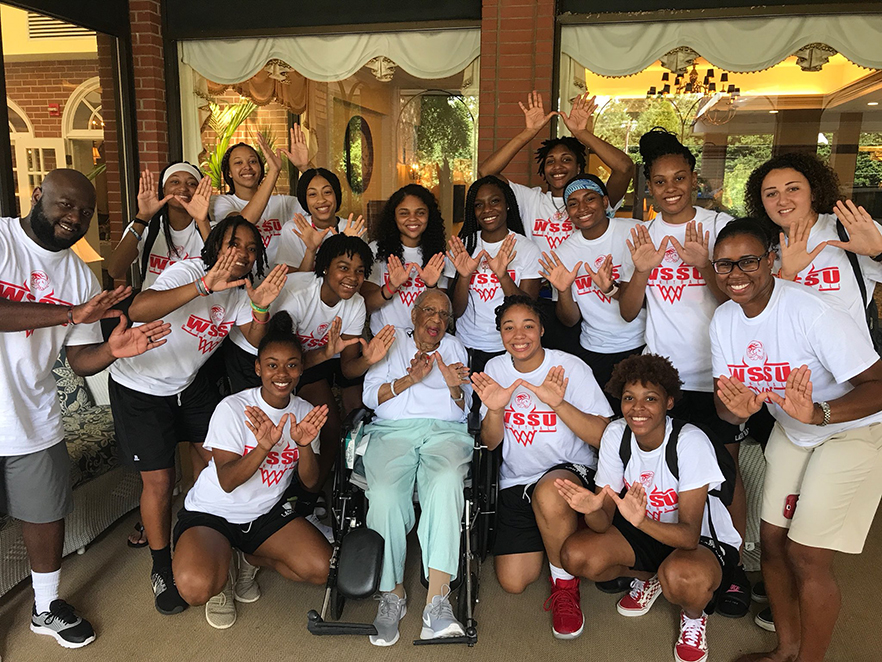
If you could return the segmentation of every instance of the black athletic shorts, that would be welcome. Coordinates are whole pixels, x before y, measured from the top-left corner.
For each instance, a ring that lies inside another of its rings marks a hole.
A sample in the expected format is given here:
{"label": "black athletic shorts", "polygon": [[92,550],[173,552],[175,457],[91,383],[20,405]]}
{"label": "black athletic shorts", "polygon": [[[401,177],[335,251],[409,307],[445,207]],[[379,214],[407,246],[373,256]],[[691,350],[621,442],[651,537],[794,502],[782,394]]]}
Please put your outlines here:
{"label": "black athletic shorts", "polygon": [[176,447],[179,442],[190,442],[200,444],[205,440],[210,420],[219,399],[216,388],[204,374],[199,372],[191,385],[178,395],[166,396],[154,396],[130,389],[109,379],[109,392],[116,436],[122,457],[138,471],[149,471],[174,468]]}
{"label": "black athletic shorts", "polygon": [[[546,550],[533,512],[531,498],[538,481],[528,485],[517,485],[499,491],[497,502],[496,536],[492,554],[499,555],[538,552]],[[594,482],[595,470],[583,465],[563,463],[549,469],[543,476],[553,471],[566,470],[575,475],[586,489],[594,490]]]}
{"label": "black athletic shorts", "polygon": [[234,343],[228,336],[224,341],[222,345],[223,356],[231,393],[238,393],[245,390],[261,386],[261,381],[255,370],[256,354],[252,354],[244,350]]}
{"label": "black athletic shorts", "polygon": [[673,418],[680,419],[699,427],[710,437],[715,437],[717,441],[725,445],[742,442],[749,432],[746,426],[735,425],[722,420],[717,414],[712,392],[682,391],[682,397],[668,414]]}
{"label": "black athletic shorts", "polygon": [[620,352],[606,354],[589,351],[579,344],[572,352],[591,368],[595,379],[606,397],[612,408],[616,417],[621,416],[621,406],[620,399],[606,393],[605,388],[611,377],[614,367],[623,360],[635,355],[639,355],[643,352],[644,346]]}
{"label": "black athletic shorts", "polygon": [[323,380],[327,381],[330,386],[336,386],[343,388],[362,385],[364,381],[364,376],[360,376],[356,378],[352,379],[345,377],[342,371],[341,362],[340,358],[334,358],[313,366],[304,371],[298,383],[298,390],[304,386]]}
{"label": "black athletic shorts", "polygon": [[254,554],[258,548],[279,530],[300,516],[288,501],[289,496],[287,491],[268,512],[247,524],[234,524],[219,516],[196,511],[189,511],[183,508],[179,511],[173,533],[175,546],[183,532],[192,527],[202,526],[216,530],[227,538],[232,547],[248,554]]}

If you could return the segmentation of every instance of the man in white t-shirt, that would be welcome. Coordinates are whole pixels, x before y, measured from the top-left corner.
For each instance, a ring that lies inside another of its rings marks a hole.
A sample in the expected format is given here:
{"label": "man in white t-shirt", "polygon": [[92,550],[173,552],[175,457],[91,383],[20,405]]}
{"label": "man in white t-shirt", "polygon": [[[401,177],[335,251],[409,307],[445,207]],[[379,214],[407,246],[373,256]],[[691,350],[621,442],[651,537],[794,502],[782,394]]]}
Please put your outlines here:
{"label": "man in white t-shirt", "polygon": [[[64,518],[72,509],[70,466],[55,383],[51,369],[61,350],[66,347],[66,358],[77,375],[90,375],[101,371],[118,358],[138,355],[163,344],[170,327],[160,320],[127,330],[121,313],[110,308],[129,295],[130,287],[102,293],[96,279],[86,265],[69,249],[86,234],[95,210],[95,190],[81,173],[63,169],[50,172],[33,192],[31,213],[24,218],[0,218],[0,511],[20,520],[31,569],[35,598],[31,628],[35,632],[52,636],[65,648],[87,646],[96,636],[90,624],[76,614],[73,607],[57,597],[64,536]],[[99,320],[120,317],[120,323],[103,343]]]}

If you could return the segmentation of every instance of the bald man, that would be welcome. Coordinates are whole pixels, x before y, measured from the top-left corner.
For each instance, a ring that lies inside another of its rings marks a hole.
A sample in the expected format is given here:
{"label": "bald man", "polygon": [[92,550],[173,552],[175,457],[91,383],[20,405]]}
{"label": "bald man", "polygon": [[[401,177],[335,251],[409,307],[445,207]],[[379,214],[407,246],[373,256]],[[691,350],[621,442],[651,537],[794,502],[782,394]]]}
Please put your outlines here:
{"label": "bald man", "polygon": [[[169,326],[160,321],[127,330],[123,314],[110,308],[128,295],[130,287],[102,293],[94,275],[70,248],[87,233],[95,208],[95,190],[87,178],[75,170],[53,170],[33,192],[31,213],[24,218],[0,218],[0,511],[20,520],[31,569],[35,599],[31,625],[32,631],[52,636],[65,648],[79,648],[92,642],[96,636],[90,623],[77,615],[73,607],[58,597],[65,517],[72,509],[69,461],[52,367],[63,346],[72,369],[80,376],[98,373],[118,358],[137,355],[163,344]],[[98,320],[119,316],[119,324],[103,343]]]}

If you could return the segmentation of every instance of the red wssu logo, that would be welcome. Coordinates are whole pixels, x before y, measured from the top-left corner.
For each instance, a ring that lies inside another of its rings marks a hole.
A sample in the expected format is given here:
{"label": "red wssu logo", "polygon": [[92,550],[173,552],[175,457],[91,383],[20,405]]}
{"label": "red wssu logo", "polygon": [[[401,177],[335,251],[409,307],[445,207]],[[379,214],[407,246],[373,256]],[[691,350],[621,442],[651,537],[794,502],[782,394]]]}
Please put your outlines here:
{"label": "red wssu logo", "polygon": [[789,362],[774,362],[769,360],[762,342],[758,340],[748,342],[741,364],[727,364],[730,374],[756,393],[768,391],[784,391],[791,368]]}
{"label": "red wssu logo", "polygon": [[817,269],[813,266],[804,278],[798,276],[794,282],[800,282],[807,286],[812,287],[820,292],[829,291],[836,291],[840,290],[840,272],[838,267],[834,266]]}
{"label": "red wssu logo", "polygon": [[[493,300],[500,286],[500,282],[497,276],[491,271],[484,271],[474,272],[471,277],[470,282],[469,289],[477,293],[480,298],[484,303]],[[516,282],[516,274],[515,270],[507,270],[509,277]]]}
{"label": "red wssu logo", "polygon": [[279,219],[267,219],[258,223],[257,226],[263,240],[264,248],[267,248],[271,242],[273,237],[276,237],[281,235],[282,224]]}
{"label": "red wssu logo", "polygon": [[[262,483],[269,487],[279,484],[286,473],[294,468],[299,458],[299,450],[295,447],[291,447],[290,443],[286,443],[285,448],[280,451],[274,450],[269,452],[259,468]],[[256,446],[245,445],[245,456],[253,450]]]}
{"label": "red wssu logo", "polygon": [[[0,297],[14,302],[29,302],[53,304],[69,307],[73,304],[55,296],[54,288],[50,289],[50,279],[43,271],[34,271],[26,282],[20,284],[12,283],[0,280]],[[25,331],[27,338],[34,333],[33,329]],[[67,326],[66,322],[63,326]]]}
{"label": "red wssu logo", "polygon": [[210,308],[210,321],[193,314],[192,313],[181,329],[199,339],[198,348],[204,354],[212,352],[223,340],[228,334],[234,323],[232,321],[224,322],[225,310],[222,306],[217,305]]}
{"label": "red wssu logo", "polygon": [[686,287],[705,287],[706,283],[698,268],[682,262],[675,248],[667,247],[662,264],[653,270],[648,281],[648,286],[658,290],[664,302],[672,304],[680,300]]}
{"label": "red wssu logo", "polygon": [[532,444],[537,433],[548,432],[555,432],[557,428],[557,414],[551,410],[541,410],[536,407],[530,394],[521,392],[517,394],[509,404],[504,413],[504,426],[511,434],[518,443],[527,447]]}
{"label": "red wssu logo", "polygon": [[537,237],[543,237],[547,242],[550,249],[554,250],[573,233],[573,226],[569,218],[564,218],[560,220],[544,219],[535,219],[533,227],[533,235]]}
{"label": "red wssu logo", "polygon": [[[677,491],[673,488],[662,490],[654,484],[654,472],[649,471],[641,473],[639,477],[639,481],[644,487],[647,497],[647,504],[646,515],[656,521],[660,521],[663,514],[677,511],[679,506],[679,499]],[[631,485],[625,480],[625,487],[630,489]]]}
{"label": "red wssu logo", "polygon": [[[409,308],[411,307],[418,296],[426,289],[426,285],[418,275],[412,275],[400,286],[397,292],[399,298],[402,304]],[[388,272],[384,272],[384,282],[389,285],[390,282]],[[389,289],[392,289],[390,284]]]}
{"label": "red wssu logo", "polygon": [[148,268],[148,272],[154,274],[160,274],[170,264],[190,257],[183,247],[175,247],[174,251],[169,251],[169,256],[164,256],[152,253],[149,255]]}
{"label": "red wssu logo", "polygon": [[298,334],[298,337],[304,350],[306,351],[323,347],[327,345],[328,341],[327,333],[330,327],[330,323],[323,323],[316,328],[315,331],[307,335]]}
{"label": "red wssu logo", "polygon": [[[601,301],[605,303],[610,303],[612,299],[604,295],[599,288],[594,285],[592,277],[587,275],[577,276],[574,282],[578,296],[593,294]],[[612,277],[614,281],[620,280],[621,264],[615,265],[612,266]],[[598,270],[603,263],[607,256],[606,255],[597,257],[593,269]]]}

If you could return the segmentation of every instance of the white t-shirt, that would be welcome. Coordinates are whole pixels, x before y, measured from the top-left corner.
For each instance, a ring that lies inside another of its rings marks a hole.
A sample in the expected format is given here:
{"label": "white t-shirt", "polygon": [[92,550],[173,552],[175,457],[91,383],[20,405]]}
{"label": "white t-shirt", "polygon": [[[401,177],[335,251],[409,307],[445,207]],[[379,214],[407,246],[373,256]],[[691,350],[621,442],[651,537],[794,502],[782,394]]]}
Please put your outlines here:
{"label": "white t-shirt", "polygon": [[[806,364],[811,371],[812,399],[816,402],[834,400],[853,390],[848,381],[880,360],[867,335],[849,313],[820,294],[797,284],[776,279],[771,298],[765,309],[755,317],[749,319],[735,302],[729,301],[719,307],[710,326],[714,376],[733,375],[755,392],[772,391],[783,397],[787,378],[791,370]],[[882,412],[849,422],[835,423],[822,427],[804,424],[790,417],[777,405],[767,403],[770,412],[782,426],[792,442],[801,447],[811,447],[842,431],[863,427],[882,420]]]}
{"label": "white t-shirt", "polygon": [[[294,268],[298,268],[306,254],[306,245],[300,237],[295,231],[298,225],[292,220],[288,220],[282,227],[278,251],[276,255],[274,264],[285,264]],[[337,217],[337,221],[335,226],[337,233],[342,233],[346,225],[346,220]],[[323,242],[334,235],[334,231],[324,234]],[[313,223],[310,215],[306,215],[307,222]]]}
{"label": "white t-shirt", "polygon": [[[557,415],[554,411],[527,388],[519,386],[513,393],[504,415],[503,460],[500,469],[500,487],[504,489],[516,485],[526,485],[534,483],[553,466],[568,462],[595,467],[597,462],[596,450],[577,436]],[[485,372],[505,389],[520,378],[534,385],[541,385],[551,367],[562,366],[569,380],[564,399],[578,410],[598,416],[611,417],[613,413],[590,368],[577,357],[558,350],[546,349],[542,365],[530,373],[521,373],[515,369],[510,356],[506,354],[492,358],[486,365]],[[481,405],[482,419],[487,413],[487,406]]]}
{"label": "white t-shirt", "polygon": [[[272,195],[256,225],[260,232],[266,252],[268,265],[275,265],[277,261],[277,254],[284,224],[292,219],[295,213],[305,213],[296,197],[287,195]],[[214,225],[232,214],[240,213],[250,202],[232,194],[216,196],[213,200],[213,211],[211,216]]]}
{"label": "white t-shirt", "polygon": [[530,188],[513,182],[509,182],[516,199],[526,234],[537,244],[541,251],[555,250],[576,230],[569,218],[564,199],[560,197],[554,197],[550,191],[542,191],[541,187]]}
{"label": "white t-shirt", "polygon": [[[413,327],[411,312],[414,301],[426,288],[425,284],[415,270],[410,275],[408,279],[395,293],[390,301],[371,314],[370,327],[373,334],[377,333],[385,326],[390,324],[398,328],[406,329]],[[369,281],[381,287],[388,282],[386,259],[376,259],[372,267]],[[405,247],[403,249],[403,257],[402,261],[406,269],[408,264],[414,263],[422,267],[423,263],[422,251],[420,247]],[[448,276],[453,274],[451,266],[445,258],[445,268],[437,283],[437,288],[446,289],[449,281]],[[377,257],[377,242],[371,242],[370,246],[373,256]]]}
{"label": "white t-shirt", "polygon": [[[405,376],[413,358],[418,352],[413,336],[405,329],[396,328],[395,340],[384,358],[369,368],[365,376],[363,391],[364,405],[374,410],[378,419],[392,420],[424,418],[463,423],[466,419],[472,395],[471,384],[463,384],[465,409],[460,409],[453,400],[445,381],[437,365],[419,382],[382,404],[378,404],[380,386]],[[445,334],[437,350],[446,364],[460,363],[467,365],[468,361],[467,352],[461,342],[453,336]]]}
{"label": "white t-shirt", "polygon": [[[99,323],[72,326],[68,324],[18,332],[0,332],[0,457],[34,453],[53,446],[64,438],[61,412],[52,367],[62,347],[101,343],[103,339]],[[53,304],[67,307],[83,303],[100,293],[100,287],[93,273],[72,250],[50,251],[41,247],[26,235],[18,218],[0,218],[0,298],[16,302],[32,302]]]}
{"label": "white t-shirt", "polygon": [[342,323],[341,335],[362,336],[364,329],[366,314],[364,298],[356,292],[349,300],[342,299],[333,307],[323,304],[319,293],[324,280],[313,273],[290,273],[286,283],[273,305],[273,313],[283,310],[290,314],[294,323],[294,330],[300,341],[304,352],[322,348],[327,345],[328,340],[327,333],[335,317],[340,317]]}
{"label": "white t-shirt", "polygon": [[[708,328],[718,302],[697,268],[683,263],[675,248],[669,244],[661,264],[652,271],[646,290],[647,313],[646,328],[646,352],[668,357],[679,372],[685,391],[713,392],[713,378],[711,371]],[[709,253],[712,257],[717,234],[733,217],[696,207],[694,221],[703,223],[703,231],[709,232]],[[653,243],[657,248],[666,235],[675,237],[682,245],[685,241],[686,223],[674,225],[665,223],[660,216],[646,225]],[[635,271],[629,250],[623,262],[622,281],[629,282]]]}
{"label": "white t-shirt", "polygon": [[[199,369],[216,350],[234,325],[240,326],[252,321],[252,315],[249,298],[242,287],[212,293],[207,297],[198,297],[161,318],[171,325],[171,333],[166,337],[167,343],[143,355],[118,360],[111,365],[110,375],[117,383],[134,390],[158,396],[176,395],[186,389],[193,381]],[[169,266],[159,277],[150,290],[165,291],[191,284],[207,273],[202,259],[191,259],[177,262]]]}
{"label": "white t-shirt", "polygon": [[[505,296],[498,279],[488,265],[486,260],[482,260],[475,272],[471,275],[466,309],[456,322],[456,335],[467,347],[487,352],[498,352],[504,349],[501,338],[495,324],[495,310],[502,302]],[[511,232],[516,238],[515,256],[507,270],[509,275],[516,285],[520,286],[522,280],[540,279],[538,262],[541,255],[535,244],[524,236]],[[488,243],[483,241],[479,233],[473,256],[485,249],[491,257],[496,256],[503,242]]]}
{"label": "white t-shirt", "polygon": [[[213,457],[187,495],[184,506],[187,510],[215,515],[235,524],[246,524],[267,513],[276,504],[290,484],[299,459],[299,449],[290,437],[290,420],[285,426],[280,440],[268,454],[258,469],[250,478],[230,492],[225,492],[219,482],[216,465]],[[244,457],[257,446],[256,438],[246,425],[245,407],[258,406],[276,425],[285,414],[292,414],[298,422],[311,411],[313,406],[299,397],[291,396],[288,406],[283,409],[277,409],[264,402],[258,386],[230,396],[220,402],[212,415],[207,435],[203,445],[206,450],[225,450]],[[314,451],[318,451],[318,436],[312,443]]]}
{"label": "white t-shirt", "polygon": [[[174,246],[174,251],[169,247],[162,227],[160,227],[150,251],[147,267],[140,289],[147,289],[151,287],[156,279],[169,264],[186,259],[199,258],[204,245],[204,241],[198,229],[196,222],[191,219],[190,224],[184,229],[179,231],[169,227]],[[138,259],[136,265],[140,272],[149,229],[139,225],[137,228],[132,221],[126,229],[127,233],[133,227],[142,237],[138,244]]]}
{"label": "white t-shirt", "polygon": [[[594,283],[583,265],[577,275],[571,289],[573,298],[579,308],[581,316],[580,345],[591,352],[610,354],[635,349],[644,343],[646,313],[644,308],[633,321],[627,323],[621,316],[618,300],[606,297]],[[604,235],[592,240],[585,239],[581,232],[576,232],[559,246],[555,252],[567,269],[572,269],[578,261],[587,262],[594,270],[598,269],[608,255],[612,256],[613,279],[617,281],[622,278],[622,265],[629,252],[626,242],[632,229],[642,223],[634,219],[612,218]]]}
{"label": "white t-shirt", "polygon": [[[659,522],[678,523],[679,494],[708,485],[708,490],[718,488],[724,480],[712,443],[698,427],[688,424],[681,429],[677,443],[679,481],[671,474],[665,457],[666,449],[672,429],[672,421],[669,416],[666,421],[665,440],[658,448],[648,452],[641,449],[635,437],[631,436],[631,456],[627,467],[623,467],[620,453],[621,441],[626,424],[623,418],[611,422],[602,437],[595,483],[600,488],[609,485],[616,493],[638,481],[644,485],[647,498],[647,516]],[[718,497],[710,495],[704,509],[700,535],[712,539],[708,518],[708,503],[718,541],[739,549],[742,539],[733,525],[728,511]]]}
{"label": "white t-shirt", "polygon": [[[863,302],[857,281],[846,251],[834,246],[826,246],[811,264],[800,272],[794,281],[808,286],[847,309],[854,319],[869,337]],[[837,217],[833,214],[820,214],[817,221],[811,229],[807,244],[807,251],[811,251],[821,242],[831,240],[840,240],[836,228]],[[868,297],[872,298],[876,282],[882,282],[882,264],[866,256],[857,255]],[[781,268],[780,259],[776,259],[775,270]]]}

